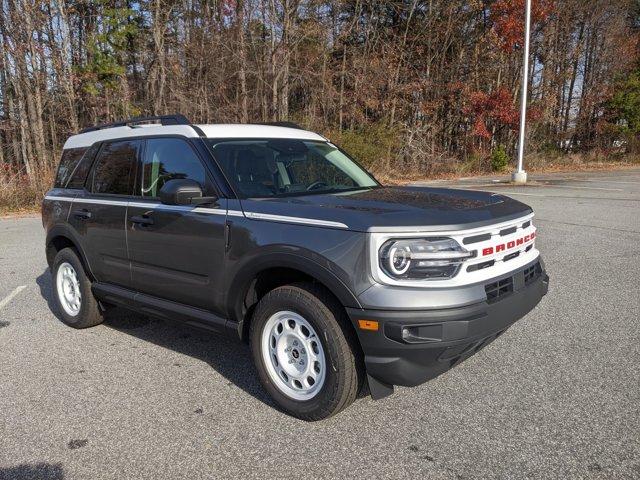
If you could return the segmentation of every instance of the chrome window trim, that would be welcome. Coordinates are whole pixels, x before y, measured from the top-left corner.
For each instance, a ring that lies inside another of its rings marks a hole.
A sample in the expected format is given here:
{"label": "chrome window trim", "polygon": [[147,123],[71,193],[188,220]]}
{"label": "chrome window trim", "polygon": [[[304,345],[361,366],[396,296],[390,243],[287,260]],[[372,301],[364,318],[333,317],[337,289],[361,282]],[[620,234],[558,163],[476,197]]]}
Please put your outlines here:
{"label": "chrome window trim", "polygon": [[224,209],[219,209],[203,207],[196,207],[176,205],[167,205],[155,202],[120,201],[114,200],[78,198],[47,195],[44,199],[54,201],[67,201],[80,203],[112,205],[115,206],[126,206],[138,208],[143,208],[174,211],[179,211],[199,213],[205,213],[219,215],[225,215],[227,214],[235,216],[243,212],[233,211],[227,211]]}
{"label": "chrome window trim", "polygon": [[220,215],[227,215],[235,217],[244,217],[253,220],[258,220],[326,227],[345,229],[349,228],[346,224],[337,222],[307,218],[278,215],[253,212],[243,212],[239,210],[232,210],[216,209],[204,207],[196,207],[173,205],[166,205],[156,202],[124,201],[75,197],[77,198],[70,197],[47,195],[44,199],[52,201],[67,201],[80,203],[97,204],[120,206],[129,206],[139,208],[143,208],[201,213]]}

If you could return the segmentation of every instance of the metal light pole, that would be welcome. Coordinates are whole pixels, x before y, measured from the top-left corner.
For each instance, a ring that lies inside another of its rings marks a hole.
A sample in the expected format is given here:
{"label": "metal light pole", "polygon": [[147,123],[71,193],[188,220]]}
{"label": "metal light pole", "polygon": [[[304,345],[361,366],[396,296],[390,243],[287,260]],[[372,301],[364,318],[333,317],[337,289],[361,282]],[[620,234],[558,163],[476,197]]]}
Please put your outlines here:
{"label": "metal light pole", "polygon": [[529,56],[530,33],[531,13],[531,0],[526,0],[524,49],[521,98],[520,121],[517,170],[512,174],[512,182],[523,184],[527,182],[527,174],[524,170],[523,165],[524,150],[526,123],[526,112],[527,102],[528,80]]}

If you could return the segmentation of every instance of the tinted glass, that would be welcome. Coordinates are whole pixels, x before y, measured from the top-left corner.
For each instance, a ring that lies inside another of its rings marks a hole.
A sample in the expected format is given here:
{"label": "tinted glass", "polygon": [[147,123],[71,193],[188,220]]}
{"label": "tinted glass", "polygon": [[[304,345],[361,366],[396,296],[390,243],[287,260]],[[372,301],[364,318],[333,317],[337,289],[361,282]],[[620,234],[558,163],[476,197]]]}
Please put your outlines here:
{"label": "tinted glass", "polygon": [[65,149],[63,152],[61,160],[58,169],[54,185],[57,188],[65,188],[72,174],[78,165],[87,149],[85,146],[81,148]]}
{"label": "tinted glass", "polygon": [[267,197],[300,195],[318,193],[325,193],[372,188],[380,186],[373,178],[338,148],[327,142],[286,139],[272,139],[268,140],[254,140],[210,141],[215,158],[240,195],[246,197]]}
{"label": "tinted glass", "polygon": [[135,171],[135,167],[141,142],[137,140],[132,141],[123,141],[108,143],[103,146],[98,155],[93,172],[92,192],[96,193],[101,193],[127,195],[132,194]]}
{"label": "tinted glass", "polygon": [[66,188],[73,189],[80,189],[84,188],[85,182],[94,159],[99,149],[99,144],[95,144],[87,150],[72,174],[70,179],[67,184]]}
{"label": "tinted glass", "polygon": [[197,181],[206,191],[206,175],[204,167],[190,145],[184,140],[174,138],[148,139],[147,141],[142,169],[142,196],[155,197],[166,182],[172,179],[191,179]]}

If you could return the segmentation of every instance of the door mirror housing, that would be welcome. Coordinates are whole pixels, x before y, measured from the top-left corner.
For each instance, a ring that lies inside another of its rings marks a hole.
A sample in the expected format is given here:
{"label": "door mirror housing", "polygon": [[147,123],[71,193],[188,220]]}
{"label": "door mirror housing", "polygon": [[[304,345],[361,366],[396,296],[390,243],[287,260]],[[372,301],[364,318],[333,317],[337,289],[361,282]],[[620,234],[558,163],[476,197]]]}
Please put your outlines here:
{"label": "door mirror housing", "polygon": [[167,181],[161,188],[159,192],[159,198],[162,203],[168,205],[197,205],[209,203],[213,203],[218,199],[215,197],[204,197],[201,185],[193,179],[173,179]]}

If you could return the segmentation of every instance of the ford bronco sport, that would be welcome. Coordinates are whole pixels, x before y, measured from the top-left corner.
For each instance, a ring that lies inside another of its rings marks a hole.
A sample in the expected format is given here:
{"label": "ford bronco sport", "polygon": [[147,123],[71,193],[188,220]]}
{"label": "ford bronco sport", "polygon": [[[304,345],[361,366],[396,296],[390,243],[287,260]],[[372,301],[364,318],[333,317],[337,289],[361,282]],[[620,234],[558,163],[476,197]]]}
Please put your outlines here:
{"label": "ford bronco sport", "polygon": [[530,207],[502,195],[464,190],[382,186],[349,156],[324,137],[291,124],[193,125],[181,115],[140,118],[86,129],[66,141],[55,184],[44,199],[42,214],[46,233],[46,257],[52,273],[54,296],[62,322],[79,329],[99,325],[107,308],[118,306],[228,334],[249,342],[261,384],[283,410],[302,419],[317,420],[331,416],[352,403],[365,384],[375,400],[393,392],[393,385],[414,386],[436,377],[480,350],[533,308],[547,291],[548,277],[535,244],[536,234]]}

